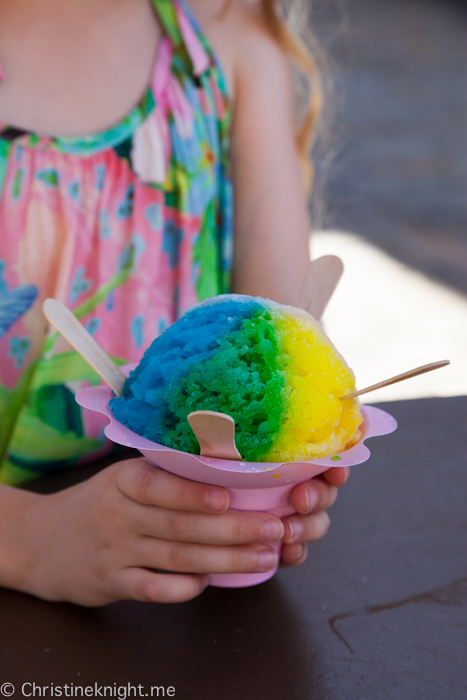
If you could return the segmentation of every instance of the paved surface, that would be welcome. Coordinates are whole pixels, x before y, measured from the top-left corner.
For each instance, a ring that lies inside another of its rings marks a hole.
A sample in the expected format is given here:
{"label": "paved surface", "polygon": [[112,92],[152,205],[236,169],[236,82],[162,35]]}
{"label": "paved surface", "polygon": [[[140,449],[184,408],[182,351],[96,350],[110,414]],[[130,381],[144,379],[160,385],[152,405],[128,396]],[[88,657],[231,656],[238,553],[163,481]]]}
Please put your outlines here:
{"label": "paved surface", "polygon": [[[453,362],[450,368],[368,395],[368,401],[467,394],[467,6],[464,0],[321,0],[314,2],[317,31],[334,63],[333,74],[337,90],[334,145],[338,152],[328,177],[324,223],[328,230],[313,237],[313,257],[328,253],[340,254],[347,269],[324,320],[328,333],[355,371],[359,388],[432,360],[448,358]],[[315,225],[320,223],[319,207],[315,207]]]}
{"label": "paved surface", "polygon": [[[467,397],[396,402],[383,405],[398,419],[400,427],[394,434],[369,441],[372,456],[368,463],[357,466],[331,513],[333,525],[326,539],[311,547],[308,561],[297,570],[280,571],[274,580],[255,588],[234,590],[208,589],[199,599],[183,605],[168,606],[121,602],[95,611],[64,604],[50,604],[16,593],[0,590],[0,683],[11,682],[18,688],[12,700],[20,700],[22,683],[51,684],[145,685],[175,686],[175,698],[195,700],[463,700],[467,697],[466,635],[467,621],[467,573],[465,565],[465,455],[467,451]],[[49,480],[49,488],[65,486],[62,477]]]}
{"label": "paved surface", "polygon": [[328,214],[324,221],[325,227],[340,228],[358,233],[398,259],[465,292],[467,287],[467,5],[464,0],[315,0],[318,33],[336,65],[334,74],[338,91],[335,147],[338,151],[331,174],[327,195]]}

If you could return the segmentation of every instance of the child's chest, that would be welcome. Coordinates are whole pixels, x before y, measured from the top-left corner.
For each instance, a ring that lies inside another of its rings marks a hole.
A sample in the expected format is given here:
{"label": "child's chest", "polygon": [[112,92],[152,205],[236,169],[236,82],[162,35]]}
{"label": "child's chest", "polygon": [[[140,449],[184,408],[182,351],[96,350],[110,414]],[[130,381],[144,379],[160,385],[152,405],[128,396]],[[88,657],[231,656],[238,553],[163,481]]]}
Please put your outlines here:
{"label": "child's chest", "polygon": [[39,133],[59,135],[76,135],[92,133],[107,128],[120,120],[139,102],[149,83],[156,53],[162,32],[150,0],[105,0],[57,2],[57,0],[43,0],[39,3],[29,0],[18,0],[14,3],[0,0],[0,62],[5,78],[0,87],[0,122]]}

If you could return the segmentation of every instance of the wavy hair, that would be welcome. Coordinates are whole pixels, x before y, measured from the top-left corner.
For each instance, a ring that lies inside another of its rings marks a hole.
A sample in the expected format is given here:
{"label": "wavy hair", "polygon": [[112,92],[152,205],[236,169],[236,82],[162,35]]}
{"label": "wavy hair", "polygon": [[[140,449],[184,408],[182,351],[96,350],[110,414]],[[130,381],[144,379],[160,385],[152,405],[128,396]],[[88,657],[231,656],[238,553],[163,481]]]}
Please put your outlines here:
{"label": "wavy hair", "polygon": [[[300,105],[296,139],[298,152],[303,169],[305,189],[310,192],[315,174],[311,154],[312,148],[318,136],[323,106],[323,94],[322,73],[320,67],[325,61],[324,57],[308,27],[309,0],[260,0],[260,4],[266,23],[272,34],[282,48],[291,58],[298,68],[301,79],[296,82],[300,89]],[[303,93],[307,96],[303,100]]]}

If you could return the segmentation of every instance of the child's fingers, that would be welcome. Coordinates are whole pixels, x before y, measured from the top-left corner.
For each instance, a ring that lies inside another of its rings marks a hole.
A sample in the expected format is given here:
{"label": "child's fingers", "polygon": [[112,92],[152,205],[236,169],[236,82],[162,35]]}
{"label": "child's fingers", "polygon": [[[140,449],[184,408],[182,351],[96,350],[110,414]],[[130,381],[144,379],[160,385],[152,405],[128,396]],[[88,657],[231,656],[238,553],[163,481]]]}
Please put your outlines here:
{"label": "child's fingers", "polygon": [[135,600],[145,602],[172,603],[185,602],[201,594],[209,582],[209,578],[206,574],[194,575],[161,574],[136,567],[130,567],[121,572],[119,583],[118,599]]}
{"label": "child's fingers", "polygon": [[202,514],[134,504],[134,526],[138,533],[144,536],[169,540],[217,545],[234,545],[260,543],[273,543],[282,540],[285,532],[284,527],[280,519],[268,513],[246,512],[231,510],[219,515],[209,514]]}
{"label": "child's fingers", "polygon": [[320,476],[296,486],[291,493],[290,499],[292,504],[297,512],[304,515],[328,509],[333,505],[337,498],[338,492],[337,487],[327,482]]}
{"label": "child's fingers", "polygon": [[350,467],[335,467],[329,469],[322,474],[322,478],[327,482],[337,487],[341,487],[345,484],[349,477],[351,472]]}
{"label": "child's fingers", "polygon": [[266,545],[234,546],[215,546],[157,540],[150,538],[140,538],[132,554],[133,564],[154,569],[161,569],[172,572],[195,573],[241,573],[264,572],[270,570],[277,562],[277,555],[272,548]]}
{"label": "child's fingers", "polygon": [[330,525],[330,519],[326,511],[322,511],[308,515],[295,515],[288,518],[284,519],[285,533],[283,540],[284,543],[303,543],[317,541],[323,538],[328,532]]}
{"label": "child's fingers", "polygon": [[282,548],[281,566],[292,567],[297,566],[303,563],[307,558],[307,548],[306,544],[284,544]]}
{"label": "child's fingers", "polygon": [[156,505],[164,508],[202,513],[221,513],[228,509],[230,501],[228,492],[223,488],[199,483],[176,476],[156,467],[141,459],[133,459],[119,463],[117,473],[117,486],[122,493],[133,500],[146,505]]}

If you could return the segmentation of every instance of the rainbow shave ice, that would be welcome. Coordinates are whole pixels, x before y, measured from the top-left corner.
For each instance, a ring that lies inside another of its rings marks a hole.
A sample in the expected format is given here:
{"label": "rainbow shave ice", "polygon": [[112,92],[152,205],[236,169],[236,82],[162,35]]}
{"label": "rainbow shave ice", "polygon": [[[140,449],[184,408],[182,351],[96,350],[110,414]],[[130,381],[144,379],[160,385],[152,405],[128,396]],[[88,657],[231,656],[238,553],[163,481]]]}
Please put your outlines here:
{"label": "rainbow shave ice", "polygon": [[327,337],[319,323],[304,311],[259,298],[236,295],[223,295],[209,300],[192,308],[152,343],[138,366],[125,383],[123,395],[110,401],[110,407],[118,420],[138,434],[163,445],[187,452],[199,453],[199,444],[186,419],[191,411],[208,410],[226,413],[235,420],[237,447],[244,460],[260,462],[298,461],[334,455],[357,442],[361,435],[359,428],[363,420],[358,400],[339,400],[355,388],[353,373]]}

